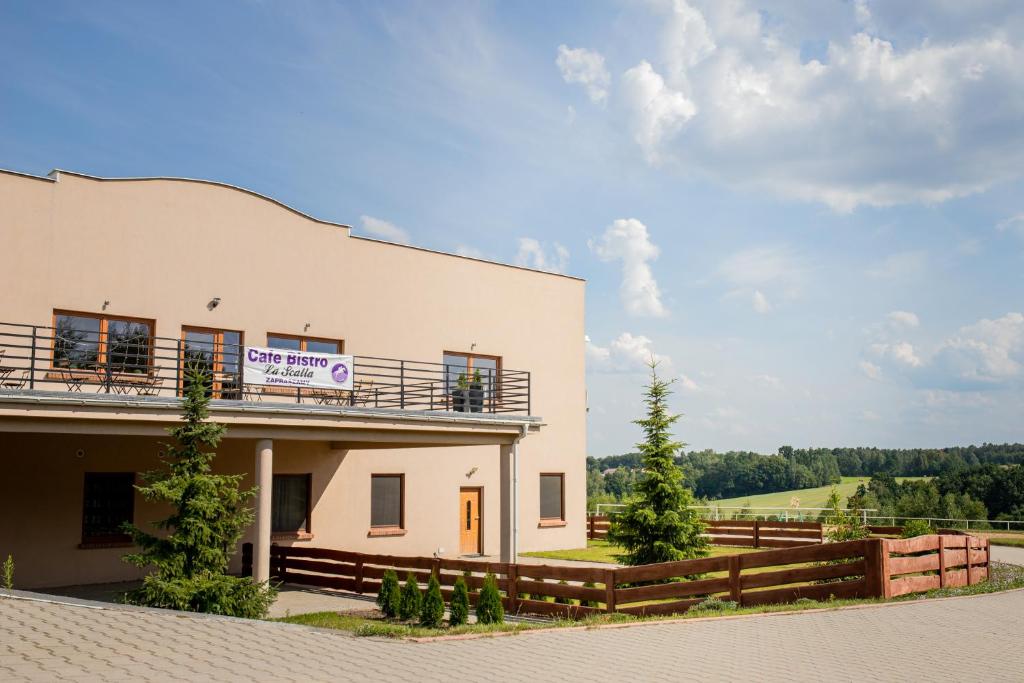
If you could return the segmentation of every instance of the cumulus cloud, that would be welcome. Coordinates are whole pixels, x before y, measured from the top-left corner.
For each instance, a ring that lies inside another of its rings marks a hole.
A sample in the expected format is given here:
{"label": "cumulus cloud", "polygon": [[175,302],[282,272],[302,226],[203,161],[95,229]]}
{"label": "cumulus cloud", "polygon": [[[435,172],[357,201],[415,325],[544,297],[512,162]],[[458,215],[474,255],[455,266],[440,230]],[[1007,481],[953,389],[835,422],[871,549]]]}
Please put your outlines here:
{"label": "cumulus cloud", "polygon": [[550,252],[537,240],[532,238],[520,238],[518,251],[514,261],[518,265],[555,273],[563,273],[568,265],[569,253],[565,247],[556,242]]}
{"label": "cumulus cloud", "polygon": [[786,246],[770,246],[744,249],[728,256],[717,267],[715,275],[730,286],[729,296],[740,296],[750,301],[752,309],[760,315],[774,310],[776,299],[791,300],[798,297],[807,275],[807,269],[802,259]]}
{"label": "cumulus cloud", "polygon": [[410,236],[408,232],[392,223],[385,220],[366,215],[362,215],[360,218],[363,230],[377,238],[397,243],[406,244],[410,241]]}
{"label": "cumulus cloud", "polygon": [[608,91],[611,81],[611,77],[605,65],[604,57],[598,52],[584,48],[570,48],[563,44],[558,47],[556,63],[565,82],[583,85],[591,101],[598,104],[604,103],[608,97]]}
{"label": "cumulus cloud", "polygon": [[485,257],[483,253],[480,249],[467,245],[461,244],[457,245],[455,253],[458,255],[467,257],[481,259]]}
{"label": "cumulus cloud", "polygon": [[869,361],[864,360],[859,363],[859,368],[864,375],[870,379],[877,380],[882,377],[882,369],[877,365]]}
{"label": "cumulus cloud", "polygon": [[590,370],[604,372],[633,372],[646,370],[649,362],[653,360],[658,363],[662,370],[671,365],[671,360],[668,356],[655,353],[652,340],[646,336],[623,332],[607,346],[603,347],[594,343],[589,337],[585,337],[586,353]]}
{"label": "cumulus cloud", "polygon": [[919,319],[917,315],[909,311],[896,310],[887,314],[886,318],[893,326],[898,327],[917,328],[919,325]]}
{"label": "cumulus cloud", "polygon": [[880,358],[888,359],[902,365],[914,368],[921,366],[923,362],[917,354],[913,345],[908,342],[903,341],[891,343],[876,343],[871,345],[869,349],[873,354]]}
{"label": "cumulus cloud", "polygon": [[772,310],[772,306],[765,295],[759,290],[755,290],[752,295],[752,306],[755,312],[762,314],[766,314]]}
{"label": "cumulus cloud", "polygon": [[996,226],[997,230],[1001,232],[1016,232],[1022,236],[1024,236],[1024,213],[1020,213],[999,221]]}
{"label": "cumulus cloud", "polygon": [[[636,142],[648,161],[715,178],[728,185],[761,189],[794,199],[821,202],[839,211],[907,203],[936,203],[982,191],[1002,181],[1020,177],[1024,163],[1024,99],[1013,96],[1024,89],[1024,34],[1008,19],[1019,11],[1012,2],[977,11],[983,18],[973,22],[955,19],[953,3],[903,12],[881,11],[900,15],[904,31],[889,41],[893,23],[862,1],[838,10],[827,34],[827,46],[811,58],[803,51],[808,41],[820,38],[798,3],[763,14],[752,1],[664,0],[641,6],[654,13],[661,36],[650,36],[647,53],[623,74],[617,95]],[[946,16],[946,26],[932,15]]]}
{"label": "cumulus cloud", "polygon": [[983,319],[974,324],[961,328],[957,334],[944,341],[937,352],[934,361],[936,371],[941,375],[966,386],[998,384],[1021,379],[1024,360],[1024,315],[1018,312],[1012,312],[996,319]]}
{"label": "cumulus cloud", "polygon": [[694,392],[698,392],[702,389],[694,380],[685,374],[680,374],[679,379],[680,384],[685,391]]}
{"label": "cumulus cloud", "polygon": [[648,262],[658,258],[659,249],[650,239],[646,226],[637,219],[618,219],[607,228],[600,238],[588,242],[589,247],[603,262],[620,261],[622,265],[622,280],[620,288],[620,298],[627,312],[633,315],[659,317],[667,315],[667,311],[661,300],[661,293]]}

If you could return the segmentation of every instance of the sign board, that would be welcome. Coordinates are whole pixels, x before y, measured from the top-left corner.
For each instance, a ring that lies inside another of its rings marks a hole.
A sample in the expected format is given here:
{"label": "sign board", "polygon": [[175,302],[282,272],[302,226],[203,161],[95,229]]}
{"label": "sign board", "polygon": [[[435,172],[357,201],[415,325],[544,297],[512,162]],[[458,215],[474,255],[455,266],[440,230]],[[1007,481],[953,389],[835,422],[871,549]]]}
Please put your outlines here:
{"label": "sign board", "polygon": [[353,390],[353,356],[347,355],[288,350],[258,347],[245,347],[243,374],[245,384],[348,390]]}

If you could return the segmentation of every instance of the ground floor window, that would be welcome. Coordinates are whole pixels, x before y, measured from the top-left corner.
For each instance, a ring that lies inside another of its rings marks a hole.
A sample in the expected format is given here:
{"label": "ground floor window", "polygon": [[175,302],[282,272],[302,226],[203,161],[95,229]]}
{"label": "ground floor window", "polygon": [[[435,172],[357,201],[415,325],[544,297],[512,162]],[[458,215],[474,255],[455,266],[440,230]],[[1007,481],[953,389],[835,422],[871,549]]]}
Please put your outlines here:
{"label": "ground floor window", "polygon": [[373,474],[371,478],[371,528],[385,528],[404,529],[404,474]]}
{"label": "ground floor window", "polygon": [[545,473],[540,475],[540,517],[542,521],[547,520],[564,521],[564,474],[558,473]]}
{"label": "ground floor window", "polygon": [[274,474],[273,479],[272,504],[272,533],[310,533],[311,474]]}
{"label": "ground floor window", "polygon": [[84,484],[82,545],[125,543],[130,541],[130,535],[124,531],[123,524],[134,522],[135,473],[104,472],[102,473],[85,473]]}

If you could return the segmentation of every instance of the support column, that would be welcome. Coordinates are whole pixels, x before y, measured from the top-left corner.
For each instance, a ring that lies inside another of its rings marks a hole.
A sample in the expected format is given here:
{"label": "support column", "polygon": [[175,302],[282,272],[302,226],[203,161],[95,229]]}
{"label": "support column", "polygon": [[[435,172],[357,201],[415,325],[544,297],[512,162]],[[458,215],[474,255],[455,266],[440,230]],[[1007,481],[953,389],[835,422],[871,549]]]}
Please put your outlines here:
{"label": "support column", "polygon": [[255,513],[255,526],[256,536],[254,544],[253,571],[253,581],[262,582],[270,579],[271,518],[273,470],[273,441],[269,439],[257,441],[255,453],[255,475],[256,483],[259,488],[256,500]]}
{"label": "support column", "polygon": [[500,446],[500,489],[501,527],[500,562],[505,563],[517,563],[518,547],[519,518],[518,501],[518,442],[513,444]]}

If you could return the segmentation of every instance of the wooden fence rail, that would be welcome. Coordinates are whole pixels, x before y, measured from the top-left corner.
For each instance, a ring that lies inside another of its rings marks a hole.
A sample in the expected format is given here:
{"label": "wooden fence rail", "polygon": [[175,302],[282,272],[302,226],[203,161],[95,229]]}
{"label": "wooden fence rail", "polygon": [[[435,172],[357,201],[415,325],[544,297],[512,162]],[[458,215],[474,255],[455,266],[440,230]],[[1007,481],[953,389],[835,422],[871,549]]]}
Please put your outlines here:
{"label": "wooden fence rail", "polygon": [[[821,544],[824,540],[822,523],[816,522],[742,520],[704,520],[708,540],[711,545],[763,548],[785,548],[813,544]],[[608,516],[590,515],[588,519],[588,540],[607,538],[610,520]]]}
{"label": "wooden fence rail", "polygon": [[[839,543],[820,543],[753,553],[638,566],[597,568],[495,563],[455,559],[378,555],[320,548],[271,546],[271,577],[281,582],[377,594],[385,570],[394,569],[402,582],[410,572],[422,586],[436,574],[447,600],[457,579],[464,577],[474,605],[487,573],[494,573],[508,612],[562,616],[573,619],[604,611],[646,615],[681,613],[711,596],[745,606],[793,602],[799,599],[890,597],[939,588],[974,584],[988,577],[990,556],[988,540],[968,536],[929,535],[910,539],[871,538]],[[243,549],[244,570],[251,574],[251,550]]]}

